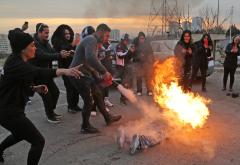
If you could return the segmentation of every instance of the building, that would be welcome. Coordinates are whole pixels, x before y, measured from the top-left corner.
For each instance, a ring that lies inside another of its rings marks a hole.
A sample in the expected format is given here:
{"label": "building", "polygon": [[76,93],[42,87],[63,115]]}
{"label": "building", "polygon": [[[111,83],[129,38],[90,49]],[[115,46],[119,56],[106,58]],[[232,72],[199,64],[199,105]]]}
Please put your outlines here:
{"label": "building", "polygon": [[191,22],[187,21],[183,21],[185,22],[182,22],[182,29],[185,30],[191,30]]}
{"label": "building", "polygon": [[110,34],[110,39],[115,40],[120,40],[120,30],[117,29],[113,29]]}
{"label": "building", "polygon": [[6,55],[11,54],[11,49],[10,44],[8,38],[6,34],[0,34],[0,58],[2,55]]}
{"label": "building", "polygon": [[194,32],[198,31],[202,31],[203,29],[203,18],[199,17],[193,17],[192,20],[192,31]]}

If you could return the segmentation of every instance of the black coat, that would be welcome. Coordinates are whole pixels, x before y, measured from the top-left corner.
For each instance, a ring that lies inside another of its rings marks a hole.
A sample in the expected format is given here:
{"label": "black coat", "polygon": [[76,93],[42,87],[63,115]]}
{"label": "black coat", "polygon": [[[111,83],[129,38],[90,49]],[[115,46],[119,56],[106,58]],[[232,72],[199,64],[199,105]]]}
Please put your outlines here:
{"label": "black coat", "polygon": [[35,57],[31,62],[33,65],[44,68],[51,68],[52,66],[52,61],[57,60],[59,60],[61,56],[60,57],[60,53],[55,52],[52,48],[48,41],[44,42],[41,42],[38,37],[36,33],[34,36],[34,42],[37,49],[36,50]]}
{"label": "black coat", "polygon": [[189,54],[185,53],[185,55],[182,51],[182,49],[186,49],[191,48],[193,53],[194,51],[194,45],[192,44],[187,45],[180,41],[176,44],[176,45],[174,49],[174,53],[175,55],[179,60],[183,66],[188,65],[188,66],[192,65],[192,62],[193,54]]}
{"label": "black coat", "polygon": [[224,67],[230,68],[234,68],[233,69],[237,68],[237,64],[238,58],[236,57],[240,55],[240,49],[238,46],[238,52],[236,53],[231,52],[232,48],[232,43],[228,44],[225,51],[226,55],[224,63]]}
{"label": "black coat", "polygon": [[212,56],[211,55],[211,49],[209,48],[205,48],[203,45],[202,41],[199,41],[195,43],[194,46],[193,61],[192,60],[193,67],[196,66],[203,66],[207,68],[208,66],[208,57]]}
{"label": "black coat", "polygon": [[12,115],[22,113],[24,113],[25,106],[27,98],[32,95],[33,95],[33,92],[30,86],[34,85],[35,80],[38,78],[44,79],[45,78],[51,78],[56,77],[56,70],[52,69],[45,69],[37,67],[23,61],[21,57],[17,55],[10,55],[6,61],[4,66],[3,68],[3,72],[0,79],[0,115],[3,114]]}
{"label": "black coat", "polygon": [[149,42],[147,41],[146,40],[143,44],[136,42],[134,43],[135,49],[136,51],[134,56],[133,54],[133,62],[139,62],[143,64],[147,64],[152,65],[153,63],[154,58],[153,53],[152,47],[151,46]]}

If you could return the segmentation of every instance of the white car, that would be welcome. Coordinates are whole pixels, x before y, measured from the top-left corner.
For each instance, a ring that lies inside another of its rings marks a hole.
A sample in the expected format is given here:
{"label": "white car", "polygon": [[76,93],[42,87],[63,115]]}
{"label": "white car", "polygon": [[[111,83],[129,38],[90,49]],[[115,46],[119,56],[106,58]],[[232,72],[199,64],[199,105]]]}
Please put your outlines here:
{"label": "white car", "polygon": [[[179,40],[159,40],[157,41],[152,41],[151,44],[154,54],[155,59],[163,60],[171,56],[174,56],[174,49],[178,41]],[[214,60],[211,56],[209,59],[208,65],[207,76],[210,76],[214,71]],[[199,70],[198,76],[200,76],[200,72]]]}

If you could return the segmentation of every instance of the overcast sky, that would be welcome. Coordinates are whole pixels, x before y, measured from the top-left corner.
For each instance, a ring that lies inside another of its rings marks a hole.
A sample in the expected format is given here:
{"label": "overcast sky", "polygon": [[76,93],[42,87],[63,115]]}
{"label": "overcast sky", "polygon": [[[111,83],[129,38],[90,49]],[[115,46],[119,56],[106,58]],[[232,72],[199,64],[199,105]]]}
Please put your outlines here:
{"label": "overcast sky", "polygon": [[[147,16],[150,11],[151,0],[0,0],[0,33],[4,33],[7,29],[13,26],[17,25],[23,20],[30,20],[34,22],[40,18],[46,18],[50,20],[42,21],[43,22],[54,20],[54,26],[56,23],[56,19],[62,18],[69,19],[75,19],[75,22],[73,26],[75,26],[78,19],[82,21],[87,18],[99,19],[104,18],[109,18],[113,23],[115,18],[127,18],[141,16]],[[179,4],[183,5],[189,3],[190,7],[190,14],[193,16],[197,16],[199,13],[199,9],[207,5],[212,7],[216,7],[217,0],[178,0]],[[240,0],[220,0],[220,7],[222,15],[226,14],[227,10],[229,10],[231,6],[234,6],[234,23],[240,24]],[[136,20],[137,24],[148,24],[146,19],[139,22],[141,20]],[[166,0],[170,5],[175,0]],[[163,0],[155,0],[160,4]],[[118,19],[117,25],[122,21]],[[131,29],[131,24],[129,21],[129,29]],[[124,30],[128,30],[126,26]],[[34,29],[30,27],[31,31]],[[116,27],[115,24],[112,26]],[[61,21],[58,23],[61,24]],[[108,19],[108,23],[110,22]],[[125,22],[121,22],[124,24]]]}

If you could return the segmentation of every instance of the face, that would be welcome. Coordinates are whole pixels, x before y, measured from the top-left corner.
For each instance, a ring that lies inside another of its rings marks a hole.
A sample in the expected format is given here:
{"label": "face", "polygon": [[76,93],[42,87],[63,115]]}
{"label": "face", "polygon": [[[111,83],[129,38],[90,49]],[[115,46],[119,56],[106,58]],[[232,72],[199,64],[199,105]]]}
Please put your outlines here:
{"label": "face", "polygon": [[145,37],[144,36],[140,36],[139,39],[139,43],[144,43],[145,41]]}
{"label": "face", "polygon": [[69,41],[71,37],[70,33],[68,29],[65,29],[64,34],[64,38]]}
{"label": "face", "polygon": [[29,60],[35,57],[35,53],[36,49],[34,42],[33,42],[27,46],[24,50],[23,52],[23,56],[28,60]]}
{"label": "face", "polygon": [[125,40],[123,41],[124,45],[128,45],[129,43],[129,41],[127,40]]}
{"label": "face", "polygon": [[234,38],[234,42],[235,44],[239,44],[240,42],[240,36],[238,36]]}
{"label": "face", "polygon": [[40,40],[47,41],[49,36],[49,28],[44,28],[42,32],[38,32],[38,37],[39,35]]}
{"label": "face", "polygon": [[109,40],[110,36],[110,32],[104,32],[103,35],[103,43],[107,43]]}
{"label": "face", "polygon": [[190,43],[190,40],[191,38],[189,33],[185,33],[184,36],[184,42],[186,43]]}

